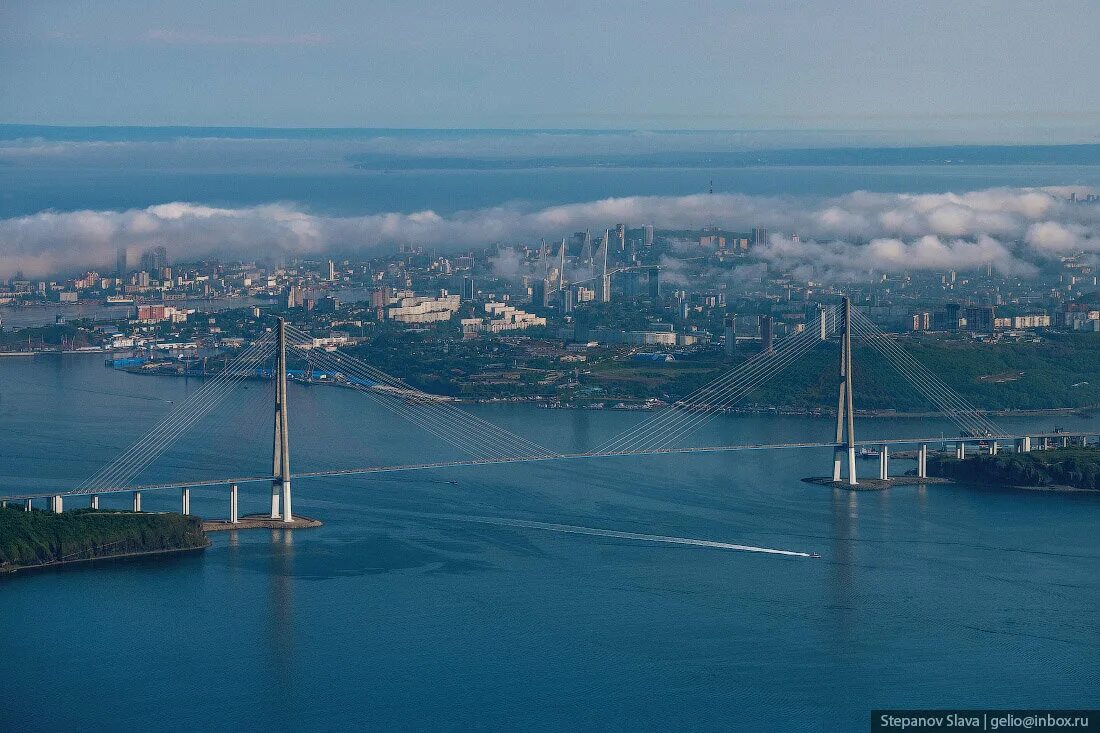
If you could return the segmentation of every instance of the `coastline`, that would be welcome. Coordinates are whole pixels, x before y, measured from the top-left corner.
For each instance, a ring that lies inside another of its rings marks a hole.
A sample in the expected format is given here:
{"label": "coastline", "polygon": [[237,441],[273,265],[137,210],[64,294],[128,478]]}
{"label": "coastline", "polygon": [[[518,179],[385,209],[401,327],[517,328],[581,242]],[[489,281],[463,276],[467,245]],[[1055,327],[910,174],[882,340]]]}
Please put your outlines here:
{"label": "coastline", "polygon": [[53,561],[28,565],[20,565],[0,566],[0,577],[7,575],[13,575],[19,572],[44,570],[88,562],[136,558],[187,553],[195,553],[204,551],[212,545],[212,541],[208,537],[204,544],[192,547],[159,549],[153,550],[101,555],[83,558]]}
{"label": "coastline", "polygon": [[[607,398],[582,402],[561,402],[545,396],[470,398],[425,393],[444,401],[460,404],[495,405],[527,405],[542,409],[583,410],[605,410],[635,412],[653,412],[669,407],[672,403],[660,401],[656,403],[649,402],[649,398],[635,401]],[[1079,415],[1091,419],[1093,412],[1100,412],[1100,404],[1078,407],[1060,407],[1025,409],[1003,409],[979,410],[978,414],[996,417],[1030,417]],[[774,415],[794,417],[835,417],[835,409],[825,408],[816,409],[792,408],[780,406],[719,408],[716,413],[731,415]],[[926,411],[918,412],[906,412],[890,410],[857,411],[854,416],[863,419],[886,418],[942,418],[942,413]],[[138,368],[118,367],[120,371],[139,376],[159,376],[201,378],[214,378],[218,373],[199,374],[170,371],[143,370]],[[313,386],[346,387],[339,382],[305,381],[294,379],[295,383]],[[246,377],[250,379],[266,379],[266,377]],[[60,353],[53,351],[36,353]]]}

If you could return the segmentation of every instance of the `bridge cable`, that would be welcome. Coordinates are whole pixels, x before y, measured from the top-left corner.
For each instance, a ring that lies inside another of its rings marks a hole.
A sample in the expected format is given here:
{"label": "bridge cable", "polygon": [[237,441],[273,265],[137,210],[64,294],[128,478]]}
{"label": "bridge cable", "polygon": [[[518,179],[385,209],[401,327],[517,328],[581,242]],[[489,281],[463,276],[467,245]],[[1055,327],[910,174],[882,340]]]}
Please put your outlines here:
{"label": "bridge cable", "polygon": [[674,403],[673,405],[604,443],[593,452],[598,453],[629,452],[646,443],[655,434],[668,435],[701,411],[705,412],[715,405],[726,405],[731,397],[739,400],[745,387],[753,388],[772,378],[796,358],[815,346],[819,339],[815,328],[792,334],[778,343],[773,353],[762,351],[714,380]]}
{"label": "bridge cable", "polygon": [[[745,362],[675,403],[665,410],[605,443],[594,452],[615,452],[632,450],[629,446],[635,446],[654,433],[666,433],[682,422],[689,419],[691,415],[708,409],[716,402],[720,402],[748,379],[753,379],[759,374],[770,374],[778,366],[776,354],[762,351]],[[776,353],[784,354],[793,346],[792,342],[808,339],[804,332],[790,336],[780,343]]]}
{"label": "bridge cable", "polygon": [[80,484],[74,493],[92,493],[96,490],[112,486],[123,476],[132,475],[146,466],[166,449],[189,427],[198,419],[206,415],[223,400],[242,378],[250,374],[255,375],[254,366],[268,355],[273,346],[273,336],[269,333],[240,355],[224,370],[205,384],[136,441],[116,459]]}
{"label": "bridge cable", "polygon": [[[439,398],[413,389],[392,384],[384,385],[397,393],[377,389],[370,385],[360,385],[350,380],[345,384],[371,396],[392,412],[402,416],[435,435],[475,455],[480,451],[485,455],[501,456],[514,454],[513,444],[519,437],[504,439],[498,434],[502,431],[492,426],[495,432],[470,419],[462,424],[447,419],[451,413],[440,413],[438,409],[416,410],[415,405],[435,409],[439,404]],[[357,361],[344,356],[343,360],[326,352],[320,352],[321,356],[316,357],[346,379],[349,373],[353,376],[377,385],[379,381],[375,376],[363,370]],[[462,411],[462,417],[472,417]],[[316,351],[310,348],[306,353]]]}
{"label": "bridge cable", "polygon": [[[554,455],[551,451],[489,422],[458,409],[437,397],[416,389],[397,379],[355,358],[337,351],[335,354],[311,348],[307,350],[296,346],[301,351],[316,355],[307,358],[321,361],[346,379],[350,375],[388,389],[378,389],[370,385],[358,385],[349,380],[347,384],[375,398],[389,409],[471,454],[497,457],[515,456],[517,446],[536,455]],[[416,407],[426,408],[422,414]],[[399,400],[412,404],[400,405]]]}
{"label": "bridge cable", "polygon": [[860,313],[859,324],[864,330],[870,331],[873,338],[872,342],[879,350],[893,354],[896,360],[909,367],[911,372],[922,376],[925,382],[938,389],[942,399],[946,400],[956,412],[977,424],[981,431],[992,435],[1007,434],[1003,429],[986,416],[976,407],[948,386],[926,367],[898,346],[893,338],[883,332],[865,316]]}
{"label": "bridge cable", "polygon": [[[405,382],[382,371],[357,358],[337,350],[331,353],[321,352],[327,355],[334,355],[340,372],[350,371],[361,378],[388,387],[410,402],[430,408],[442,420],[449,416],[463,425],[463,430],[473,430],[475,434],[506,448],[507,455],[512,455],[513,443],[537,454],[554,455],[554,453],[535,443],[506,429],[471,414],[454,406],[448,398],[432,395],[409,385]],[[293,329],[295,336],[312,344],[312,337],[298,329]]]}
{"label": "bridge cable", "polygon": [[856,311],[859,315],[853,319],[856,330],[900,373],[904,376],[928,399],[964,429],[973,433],[976,438],[984,434],[993,436],[1006,434],[1002,428],[983,415],[981,411],[947,385],[926,367],[906,352],[863,314]]}

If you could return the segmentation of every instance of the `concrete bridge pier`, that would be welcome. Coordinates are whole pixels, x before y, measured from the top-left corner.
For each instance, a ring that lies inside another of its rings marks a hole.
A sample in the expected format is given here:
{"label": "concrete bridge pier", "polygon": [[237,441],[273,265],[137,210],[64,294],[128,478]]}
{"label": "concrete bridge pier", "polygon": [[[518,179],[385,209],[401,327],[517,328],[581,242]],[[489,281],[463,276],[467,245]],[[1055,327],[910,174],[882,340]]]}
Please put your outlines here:
{"label": "concrete bridge pier", "polygon": [[1026,453],[1031,452],[1032,447],[1031,444],[1031,438],[1028,436],[1020,438],[1016,440],[1016,451],[1019,453]]}
{"label": "concrete bridge pier", "polygon": [[239,523],[238,500],[238,488],[237,484],[232,484],[230,487],[230,515],[229,522],[234,524]]}
{"label": "concrete bridge pier", "polygon": [[1062,448],[1068,448],[1070,445],[1070,438],[1067,436],[1063,436],[1060,440]]}
{"label": "concrete bridge pier", "polygon": [[91,495],[89,505],[91,509],[95,510],[99,509],[99,495]]}
{"label": "concrete bridge pier", "polygon": [[141,501],[141,491],[133,491],[133,512],[142,512]]}
{"label": "concrete bridge pier", "polygon": [[32,511],[33,503],[32,499],[27,498],[29,499],[25,499],[24,506],[24,511],[28,512]]}
{"label": "concrete bridge pier", "polygon": [[955,457],[959,460],[964,460],[966,455],[966,446],[965,442],[961,441],[956,441],[956,453]]}
{"label": "concrete bridge pier", "polygon": [[50,509],[55,513],[63,513],[63,500],[61,495],[57,495],[50,498]]}
{"label": "concrete bridge pier", "polygon": [[994,440],[989,442],[988,451],[989,455],[997,455],[999,448],[998,442]]}
{"label": "concrete bridge pier", "polygon": [[190,489],[186,487],[181,489],[182,514],[186,515],[190,515]]}
{"label": "concrete bridge pier", "polygon": [[889,480],[889,446],[884,444],[880,447],[879,464],[879,480]]}
{"label": "concrete bridge pier", "polygon": [[927,478],[927,465],[928,445],[923,443],[919,445],[917,459],[917,476],[920,478]]}

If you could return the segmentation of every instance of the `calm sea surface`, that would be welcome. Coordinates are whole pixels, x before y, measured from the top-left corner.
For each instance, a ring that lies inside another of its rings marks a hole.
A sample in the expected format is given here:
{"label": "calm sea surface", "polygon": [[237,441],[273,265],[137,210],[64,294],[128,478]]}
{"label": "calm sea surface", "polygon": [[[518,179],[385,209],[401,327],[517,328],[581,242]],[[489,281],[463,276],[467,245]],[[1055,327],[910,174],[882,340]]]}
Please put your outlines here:
{"label": "calm sea surface", "polygon": [[[295,509],[326,522],[319,530],[218,533],[207,552],[189,557],[73,567],[0,579],[4,675],[0,730],[394,729],[581,730],[864,730],[873,707],[1089,707],[1100,698],[1100,542],[1095,528],[1100,496],[933,486],[857,494],[808,485],[799,479],[827,471],[829,451],[803,450],[513,465],[295,482]],[[96,355],[0,359],[0,493],[73,484],[112,458],[199,386],[180,379],[135,376],[107,369]],[[355,392],[291,385],[289,397],[295,471],[456,457]],[[140,480],[261,474],[270,463],[270,387],[254,383],[197,426],[191,437],[166,452]],[[590,448],[643,417],[637,413],[472,407],[480,415],[562,451]],[[773,417],[722,417],[693,436],[697,443],[825,439],[832,428],[827,420]],[[821,559],[793,558],[563,532],[542,524],[655,534],[821,553]],[[856,423],[864,436],[956,434],[950,426],[931,421],[880,418]],[[194,490],[192,511],[221,518],[229,511],[225,489]],[[148,510],[179,510],[177,491],[144,495]],[[243,511],[263,510],[266,488],[242,487]],[[1006,427],[1050,429],[1055,419],[1001,420]],[[103,499],[107,506],[127,506],[128,494]],[[1066,427],[1092,422],[1057,418]]]}
{"label": "calm sea surface", "polygon": [[0,166],[0,218],[28,215],[44,210],[113,209],[137,208],[174,201],[188,201],[228,207],[265,204],[274,201],[298,202],[319,213],[346,216],[431,209],[442,215],[517,201],[535,207],[636,195],[687,195],[705,192],[713,180],[715,191],[759,195],[837,196],[857,190],[916,193],[973,190],[999,186],[1100,185],[1100,166],[1092,165],[953,165],[811,166],[769,166],[732,168],[549,168],[521,170],[357,170],[349,166],[311,173],[281,171],[243,172],[69,168]]}

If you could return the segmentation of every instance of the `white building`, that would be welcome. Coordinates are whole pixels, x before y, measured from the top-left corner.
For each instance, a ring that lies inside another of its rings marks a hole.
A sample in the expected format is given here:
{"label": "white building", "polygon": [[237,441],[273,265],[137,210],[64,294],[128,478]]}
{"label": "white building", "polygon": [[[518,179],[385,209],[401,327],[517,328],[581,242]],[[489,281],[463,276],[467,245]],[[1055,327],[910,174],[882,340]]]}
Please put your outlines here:
{"label": "white building", "polygon": [[484,307],[487,317],[462,319],[461,323],[464,334],[470,335],[483,332],[492,333],[514,330],[522,330],[530,327],[547,325],[546,319],[505,304],[496,302],[486,303]]}
{"label": "white building", "polygon": [[449,320],[460,307],[460,295],[445,295],[440,297],[420,296],[401,297],[387,309],[387,317],[392,320],[403,323],[429,323]]}

